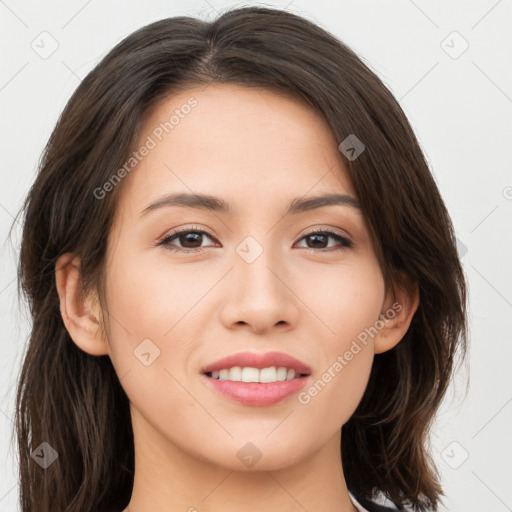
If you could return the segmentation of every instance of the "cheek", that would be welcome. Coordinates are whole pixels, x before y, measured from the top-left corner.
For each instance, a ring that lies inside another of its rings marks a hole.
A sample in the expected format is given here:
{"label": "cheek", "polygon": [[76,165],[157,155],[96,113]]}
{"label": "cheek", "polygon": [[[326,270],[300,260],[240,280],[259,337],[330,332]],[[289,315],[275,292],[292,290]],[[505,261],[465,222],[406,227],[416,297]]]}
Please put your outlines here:
{"label": "cheek", "polygon": [[173,265],[164,258],[151,259],[144,255],[131,253],[120,241],[107,273],[107,298],[111,319],[110,323],[111,357],[117,373],[121,377],[130,371],[130,378],[140,380],[146,389],[154,389],[158,395],[162,387],[162,376],[174,382],[165,371],[181,379],[189,370],[190,356],[201,342],[201,332],[208,303],[207,293],[219,278],[207,265],[199,266],[193,264]]}
{"label": "cheek", "polygon": [[371,344],[365,344],[346,338],[327,350],[325,364],[320,367],[310,385],[303,390],[298,396],[299,407],[304,407],[308,414],[303,415],[305,422],[305,427],[312,430],[321,425],[326,432],[334,432],[348,421],[356,409],[362,398],[368,382],[372,366],[374,353]]}
{"label": "cheek", "polygon": [[316,321],[320,323],[321,334],[323,339],[330,340],[329,347],[339,352],[348,349],[351,340],[375,324],[379,317],[384,299],[384,285],[383,278],[377,263],[370,259],[364,259],[360,258],[339,266],[324,266],[313,273],[309,270],[308,278],[300,288],[295,288],[308,307],[314,314]]}
{"label": "cheek", "polygon": [[179,328],[182,321],[187,322],[189,313],[193,315],[196,307],[201,307],[200,300],[212,285],[213,277],[210,269],[201,274],[201,268],[192,264],[172,265],[163,258],[156,261],[141,255],[130,255],[126,253],[126,257],[112,264],[108,280],[109,304],[113,313],[135,337],[148,337],[152,335],[158,338],[168,337]]}
{"label": "cheek", "polygon": [[113,261],[107,273],[107,298],[110,314],[111,359],[123,387],[129,399],[146,418],[172,424],[172,411],[186,411],[190,404],[190,395],[184,391],[178,383],[184,381],[188,358],[197,337],[191,329],[192,307],[204,293],[192,287],[186,278],[187,274],[163,266],[149,265],[144,260],[123,251],[120,243],[117,250],[124,257]]}
{"label": "cheek", "polygon": [[322,344],[322,363],[312,384],[299,398],[299,402],[311,411],[306,417],[306,421],[311,423],[311,428],[319,423],[330,426],[334,429],[344,424],[356,409],[365,391],[372,367],[374,354],[373,339],[375,335],[375,325],[379,317],[384,297],[384,289],[383,278],[377,265],[346,266],[337,276],[337,282],[331,275],[329,286],[325,286],[321,292],[309,297],[316,297],[316,302],[311,307],[312,311],[322,311],[322,320],[329,328],[324,325],[322,329],[326,334],[319,339]]}

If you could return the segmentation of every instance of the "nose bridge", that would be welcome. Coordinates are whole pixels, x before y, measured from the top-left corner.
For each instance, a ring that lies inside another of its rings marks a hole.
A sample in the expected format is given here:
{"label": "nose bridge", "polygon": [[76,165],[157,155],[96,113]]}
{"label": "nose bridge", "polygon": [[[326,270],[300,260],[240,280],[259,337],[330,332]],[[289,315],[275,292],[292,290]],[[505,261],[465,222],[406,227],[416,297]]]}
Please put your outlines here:
{"label": "nose bridge", "polygon": [[284,267],[279,261],[279,249],[267,247],[271,237],[265,237],[267,245],[252,236],[248,236],[235,248],[234,267],[223,312],[223,320],[228,326],[241,323],[249,324],[257,331],[263,332],[277,324],[284,322],[289,324],[294,323],[297,317],[297,306],[294,302],[294,295],[286,285],[286,277],[281,274]]}
{"label": "nose bridge", "polygon": [[266,301],[270,301],[275,300],[283,295],[283,285],[278,276],[281,266],[276,256],[277,252],[277,248],[270,247],[271,236],[266,236],[264,240],[262,235],[257,240],[254,236],[249,235],[237,246],[236,250],[237,256],[235,266],[240,279],[241,289],[245,291],[244,295],[251,293],[263,294]]}

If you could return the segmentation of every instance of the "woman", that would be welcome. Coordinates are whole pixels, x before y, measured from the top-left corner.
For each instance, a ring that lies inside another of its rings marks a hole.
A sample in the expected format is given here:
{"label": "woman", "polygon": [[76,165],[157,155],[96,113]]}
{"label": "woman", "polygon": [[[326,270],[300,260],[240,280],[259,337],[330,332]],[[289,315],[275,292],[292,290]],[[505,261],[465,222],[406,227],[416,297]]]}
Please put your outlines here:
{"label": "woman", "polygon": [[[309,21],[283,10],[252,7],[229,10],[211,23],[186,17],[164,19],[138,30],[116,46],[81,83],[66,106],[49,141],[39,171],[22,210],[25,216],[19,268],[20,286],[29,300],[34,323],[18,386],[16,424],[19,444],[21,511],[53,511],[276,510],[437,510],[443,493],[428,447],[428,430],[451,379],[456,355],[466,349],[466,287],[450,218],[412,129],[399,105],[375,74],[342,42]],[[378,497],[388,498],[396,508],[378,506]]]}

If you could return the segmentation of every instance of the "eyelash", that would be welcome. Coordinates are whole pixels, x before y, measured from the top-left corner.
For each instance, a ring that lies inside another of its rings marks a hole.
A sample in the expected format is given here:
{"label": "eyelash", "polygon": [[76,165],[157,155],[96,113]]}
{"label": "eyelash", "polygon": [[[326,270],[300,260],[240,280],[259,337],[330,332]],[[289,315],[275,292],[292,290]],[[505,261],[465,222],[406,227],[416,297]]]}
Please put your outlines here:
{"label": "eyelash", "polygon": [[[215,239],[205,231],[194,226],[192,227],[174,231],[168,234],[154,245],[158,246],[162,246],[167,250],[175,252],[182,252],[186,253],[201,252],[204,248],[177,248],[170,243],[171,241],[181,234],[186,233],[204,234],[211,239]],[[302,247],[304,249],[310,249],[314,251],[329,252],[340,250],[348,249],[353,247],[353,242],[335,232],[324,229],[319,229],[307,233],[301,237],[299,241],[310,236],[317,234],[323,234],[328,235],[338,241],[341,245],[341,247],[333,248],[324,248],[318,249]]]}

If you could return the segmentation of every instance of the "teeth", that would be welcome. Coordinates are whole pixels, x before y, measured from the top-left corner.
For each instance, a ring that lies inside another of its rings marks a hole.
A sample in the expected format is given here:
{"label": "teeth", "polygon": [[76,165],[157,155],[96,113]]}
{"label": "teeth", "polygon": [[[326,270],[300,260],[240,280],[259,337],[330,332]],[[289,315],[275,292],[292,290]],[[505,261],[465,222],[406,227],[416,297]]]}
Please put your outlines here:
{"label": "teeth", "polygon": [[262,369],[259,369],[251,367],[243,367],[237,366],[229,369],[223,369],[211,372],[212,378],[223,380],[228,380],[240,382],[254,382],[269,383],[279,381],[290,380],[296,377],[296,373],[294,369],[288,369],[285,367],[270,367]]}

